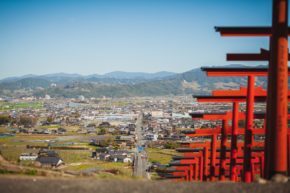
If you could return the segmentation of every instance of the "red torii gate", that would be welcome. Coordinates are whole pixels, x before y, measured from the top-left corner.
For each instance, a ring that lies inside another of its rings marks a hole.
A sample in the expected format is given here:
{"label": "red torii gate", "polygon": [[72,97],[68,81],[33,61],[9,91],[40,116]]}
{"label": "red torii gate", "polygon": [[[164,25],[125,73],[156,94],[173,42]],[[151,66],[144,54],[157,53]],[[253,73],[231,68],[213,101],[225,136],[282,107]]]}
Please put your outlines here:
{"label": "red torii gate", "polygon": [[187,164],[183,162],[177,162],[175,161],[179,159],[188,159],[188,157],[179,156],[181,157],[175,156],[173,159],[174,161],[170,163],[171,167],[169,170],[170,173],[170,170],[174,172],[175,171],[185,171],[187,175],[186,178],[187,181],[192,181],[193,179],[197,181],[198,179],[203,180],[203,165],[201,164],[201,160],[203,156],[204,152],[203,151],[205,150],[201,150],[198,152],[194,152],[193,157],[190,158],[192,162],[190,163],[192,164]]}
{"label": "red torii gate", "polygon": [[[209,143],[205,143],[204,145],[203,143],[203,148],[200,148],[200,144],[198,144],[199,148],[180,148],[176,150],[179,152],[183,152],[184,156],[177,158],[172,158],[175,160],[171,162],[170,163],[171,166],[185,166],[188,168],[183,168],[192,172],[189,172],[189,176],[188,178],[191,182],[193,175],[195,180],[199,180],[202,181],[206,180],[206,177],[208,177],[208,161],[209,157],[208,155],[209,147]],[[177,168],[175,169],[179,169],[181,168]]]}
{"label": "red torii gate", "polygon": [[187,170],[188,172],[186,178],[189,182],[190,181],[192,180],[193,172],[193,166],[194,168],[195,166],[194,171],[195,180],[197,180],[199,176],[200,181],[203,181],[205,176],[206,176],[208,163],[207,164],[208,156],[208,152],[209,146],[210,146],[208,142],[204,142],[206,143],[199,143],[198,146],[200,148],[180,148],[176,149],[176,151],[181,152],[185,152],[190,153],[190,156],[192,156],[194,152],[194,159],[183,159],[171,161],[169,164],[171,166],[187,166]]}
{"label": "red torii gate", "polygon": [[[226,123],[228,122],[228,120],[232,119],[232,114],[231,112],[228,112],[224,113],[191,113],[192,118],[195,119],[217,120],[222,120],[222,126],[221,128],[209,129],[199,129],[195,130],[192,134],[187,133],[187,136],[210,135],[210,133],[212,137],[211,150],[212,148],[211,157],[211,168],[214,169],[215,167],[215,162],[216,152],[215,154],[217,144],[216,143],[216,138],[218,134],[221,134],[221,142],[220,146],[221,151],[220,168],[220,174],[219,176],[220,180],[224,180],[223,168],[225,160],[225,156],[227,135],[231,130]],[[265,118],[265,114],[259,113],[255,113],[254,118],[259,119],[263,119]],[[260,135],[264,134],[265,130],[263,129],[255,129],[252,134],[260,134]],[[245,119],[245,113],[239,113],[239,117],[242,119]],[[244,129],[238,129],[238,133],[240,134],[244,134],[245,133]],[[213,181],[213,178],[211,174],[212,179]],[[216,91],[217,93],[220,91]]]}
{"label": "red torii gate", "polygon": [[[183,156],[175,156],[170,164],[172,166],[182,166],[184,171],[188,174],[185,178],[189,181],[193,180],[191,175],[195,174],[194,175],[196,181],[198,175],[201,180],[205,180],[210,176],[212,181],[212,176],[215,176],[215,174],[220,173],[217,169],[212,167],[208,168],[208,163],[209,157],[212,164],[212,160],[219,160],[217,157],[209,156],[208,152],[210,145],[208,141],[205,142],[195,142],[191,143],[190,141],[187,145],[177,149],[178,152],[184,152]],[[260,167],[259,171],[262,172],[263,160],[263,153],[262,149],[254,152],[252,160],[253,165],[259,163]],[[244,160],[239,157],[243,157],[242,148],[244,144],[240,143],[238,145],[239,148],[237,162],[237,167],[241,172],[242,168],[242,164]],[[257,142],[254,146],[264,148],[264,143],[262,142]],[[182,168],[176,168],[171,168],[171,172],[178,171]],[[229,162],[225,160],[224,170],[226,170],[226,166]],[[216,149],[211,149],[211,151],[216,151]],[[229,147],[228,144],[225,144],[226,147]],[[172,172],[171,175],[175,175]],[[210,172],[210,175],[207,173]],[[220,153],[215,153],[218,154]]]}
{"label": "red torii gate", "polygon": [[[243,90],[244,95],[247,96],[247,105],[246,112],[247,110],[246,119],[246,125],[245,146],[245,158],[244,156],[245,165],[243,178],[245,182],[250,182],[253,180],[251,174],[251,145],[252,137],[253,123],[254,101],[254,96],[257,95],[262,96],[266,96],[266,91],[261,88],[254,90],[255,78],[257,76],[267,76],[268,72],[268,68],[226,68],[222,67],[210,68],[206,67],[201,69],[206,72],[208,76],[248,76],[247,90],[245,87]],[[234,94],[239,95],[239,93],[227,93],[228,91],[222,92],[224,91],[218,91],[224,94]],[[244,59],[247,59],[248,55],[238,56],[240,57],[244,57]],[[289,91],[288,94],[289,97]],[[287,133],[287,128],[286,131]],[[242,93],[242,89],[241,90]]]}
{"label": "red torii gate", "polygon": [[[203,129],[200,129],[195,131],[195,135],[198,134],[196,135],[203,133],[203,134],[208,133],[212,133],[211,158],[211,180],[214,180],[213,171],[215,171],[215,167],[216,149],[217,135],[221,133],[221,140],[220,147],[221,151],[219,179],[223,181],[225,178],[225,167],[226,153],[227,133],[231,132],[228,126],[228,120],[232,119],[232,114],[231,112],[227,112],[225,113],[192,113],[190,114],[193,119],[197,119],[216,120],[221,120],[222,122],[222,127],[217,129],[212,129],[208,131]],[[255,129],[254,133],[257,134],[264,134],[264,129]],[[264,116],[260,114],[255,114],[255,118],[264,119]],[[244,113],[239,113],[239,118],[240,116],[242,120],[245,115]],[[245,130],[241,129],[240,128],[239,134],[243,134]],[[214,91],[216,95],[217,93],[218,95],[219,91]]]}
{"label": "red torii gate", "polygon": [[[252,37],[263,36],[270,37],[270,41],[269,68],[267,110],[267,117],[266,148],[266,156],[265,177],[269,179],[276,174],[287,174],[287,113],[287,104],[288,76],[288,37],[289,33],[288,26],[288,0],[273,0],[272,21],[272,27],[216,27],[216,31],[220,32],[221,36],[248,36]],[[246,163],[245,168],[245,180],[247,183],[250,178],[247,173],[249,169]],[[266,58],[265,53],[261,52],[261,54],[258,54],[254,57],[260,57],[264,60]],[[242,58],[250,59],[245,54]],[[252,89],[248,86],[249,91]],[[247,100],[254,100],[252,98]]]}
{"label": "red torii gate", "polygon": [[196,100],[199,102],[226,102],[233,103],[233,110],[232,121],[231,140],[231,167],[230,176],[232,181],[237,181],[237,170],[236,166],[237,152],[237,144],[238,126],[239,102],[243,102],[245,97],[241,97],[221,96],[193,96],[198,99]]}
{"label": "red torii gate", "polygon": [[[217,96],[193,96],[198,99],[196,100],[199,102],[229,102],[233,103],[233,108],[232,131],[232,155],[231,159],[232,159],[231,179],[232,181],[236,181],[237,180],[236,169],[236,164],[235,164],[237,148],[236,144],[237,142],[237,138],[238,116],[238,108],[239,102],[245,102],[247,98],[246,97],[245,92],[246,91],[241,88],[240,90],[224,91],[218,91],[211,93]],[[250,136],[250,138],[245,137],[245,157],[244,155],[246,162],[247,160],[247,168],[249,168],[249,172],[247,180],[249,180],[248,182],[252,181],[251,154],[252,140],[252,136],[253,130],[251,126],[251,130],[247,131],[246,135]],[[266,100],[265,92],[260,87],[256,88],[257,95],[256,96],[252,96],[256,102],[265,102]],[[253,121],[253,109],[251,114],[251,111],[247,111],[247,116],[251,115],[251,124]],[[253,107],[254,101],[250,102]],[[240,73],[242,72],[236,71],[236,73]],[[287,129],[286,131],[286,137],[287,135]],[[214,68],[215,70],[219,68]],[[253,87],[253,91],[255,90]],[[231,94],[229,97],[229,93]],[[290,97],[288,97],[289,101]],[[249,120],[249,117],[248,119],[245,120]],[[248,71],[243,71],[246,72]]]}
{"label": "red torii gate", "polygon": [[[193,131],[187,131],[183,132],[189,137],[202,136],[212,136],[211,146],[210,165],[210,179],[213,181],[217,172],[220,180],[225,180],[226,162],[226,147],[229,147],[226,139],[226,135],[222,135],[224,131],[230,132],[230,129],[224,129],[223,125],[221,128],[217,127],[218,128],[213,128],[197,129]],[[263,175],[264,169],[264,142],[253,142],[253,147],[261,147],[263,148],[260,153],[252,152],[251,163],[253,169],[251,175],[257,174],[258,171],[260,175]],[[218,120],[227,119],[232,119],[231,112],[221,113],[203,113],[197,112],[199,113],[191,113],[192,118],[195,119]],[[195,148],[202,146],[204,146],[204,142],[186,142],[182,143],[182,147]],[[254,116],[255,119],[265,119],[265,113],[255,113]],[[180,159],[193,159],[194,155],[190,153],[183,155],[183,157],[179,155]],[[254,129],[253,134],[261,135],[265,133],[265,129]],[[240,119],[245,119],[245,113],[240,112],[239,115]],[[220,145],[216,139],[218,134],[221,134],[221,140]],[[242,157],[244,156],[242,152],[238,150],[238,157]],[[215,167],[217,162],[218,160],[217,156],[219,156],[219,162],[220,160],[219,168]],[[244,129],[239,129],[238,133],[241,134],[245,133]],[[215,146],[220,146],[220,152],[219,154]],[[254,165],[259,162],[259,169]],[[290,136],[290,130],[288,130],[288,136]],[[242,144],[238,144],[238,146],[240,149]],[[290,119],[290,115],[288,113],[288,119]],[[237,162],[239,162],[240,159],[237,159]],[[223,120],[224,123],[228,121]],[[223,138],[226,140],[223,142]],[[206,172],[203,173],[206,174]]]}
{"label": "red torii gate", "polygon": [[[206,136],[207,135],[212,137],[212,139],[210,143],[210,146],[208,142],[202,143],[182,143],[183,145],[186,144],[185,146],[187,147],[194,148],[198,148],[203,147],[205,152],[204,153],[204,174],[206,179],[209,175],[212,181],[213,179],[212,170],[215,166],[216,158],[216,152],[217,136],[220,132],[220,129],[216,130],[217,129],[206,129],[208,131],[204,132],[205,129],[204,129],[200,129],[204,131],[200,132],[195,132],[194,136],[198,136],[198,135],[202,136]],[[207,170],[208,164],[208,158],[210,157],[210,173],[208,176],[208,168]],[[211,155],[209,156],[208,152],[209,146],[211,150]],[[192,136],[192,133],[185,133],[185,135],[190,136]]]}
{"label": "red torii gate", "polygon": [[[226,166],[225,162],[226,158],[226,146],[227,138],[228,120],[229,120],[232,113],[228,113],[230,112],[224,114],[208,115],[203,114],[201,118],[201,116],[201,115],[191,113],[192,118],[200,118],[211,120],[222,120],[222,125],[220,135],[221,133],[221,144],[220,148],[221,148],[220,162],[220,166],[219,179],[223,181],[225,180],[225,171]],[[211,153],[213,158],[215,158],[215,153]],[[216,136],[213,135],[213,140],[216,140]],[[215,161],[213,161],[211,166],[215,165]],[[212,150],[212,152],[215,147],[215,145],[213,145]],[[214,141],[211,142],[214,143]]]}

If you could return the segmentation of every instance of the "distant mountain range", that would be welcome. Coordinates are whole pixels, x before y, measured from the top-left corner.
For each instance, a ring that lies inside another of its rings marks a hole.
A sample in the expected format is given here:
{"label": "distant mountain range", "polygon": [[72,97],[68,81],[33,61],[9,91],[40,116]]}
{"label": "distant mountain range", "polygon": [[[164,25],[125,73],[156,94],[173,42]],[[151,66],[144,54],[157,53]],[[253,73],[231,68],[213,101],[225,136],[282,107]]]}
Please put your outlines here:
{"label": "distant mountain range", "polygon": [[176,73],[164,71],[153,73],[136,72],[132,72],[114,71],[115,72],[111,72],[101,75],[97,74],[87,75],[73,74],[63,73],[59,73],[40,75],[36,75],[30,74],[22,76],[16,77],[10,77],[0,80],[0,83],[5,82],[9,82],[26,79],[27,78],[39,78],[54,82],[61,82],[63,81],[68,82],[72,80],[76,81],[77,80],[84,80],[93,81],[94,79],[98,80],[105,79],[103,80],[109,79],[128,80],[143,80],[160,79],[168,76],[175,75]]}
{"label": "distant mountain range", "polygon": [[[104,96],[109,97],[151,96],[173,95],[192,94],[208,94],[213,89],[221,89],[238,88],[241,84],[246,85],[246,78],[226,77],[215,77],[217,78],[208,77],[198,68],[191,70],[183,73],[161,72],[153,73],[131,72],[125,72],[117,71],[101,75],[96,74],[85,76],[77,74],[70,74],[62,73],[42,75],[27,75],[19,77],[11,77],[0,80],[0,97],[31,96],[44,96],[46,93],[52,97],[77,97],[80,95],[87,97],[100,97]],[[260,78],[257,82],[258,85],[266,86],[265,78]],[[228,65],[224,67],[247,67],[242,65]]]}

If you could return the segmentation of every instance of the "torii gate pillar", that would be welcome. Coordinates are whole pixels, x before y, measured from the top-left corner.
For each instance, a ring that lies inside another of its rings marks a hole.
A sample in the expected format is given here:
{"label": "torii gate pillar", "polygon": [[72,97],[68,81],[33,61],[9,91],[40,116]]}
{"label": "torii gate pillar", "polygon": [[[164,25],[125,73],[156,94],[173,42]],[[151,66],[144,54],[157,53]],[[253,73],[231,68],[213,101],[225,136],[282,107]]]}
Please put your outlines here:
{"label": "torii gate pillar", "polygon": [[270,43],[270,54],[269,71],[268,82],[267,115],[266,150],[266,166],[265,170],[267,179],[269,179],[276,174],[287,174],[287,125],[288,103],[287,99],[288,87],[288,0],[273,0],[272,32]]}

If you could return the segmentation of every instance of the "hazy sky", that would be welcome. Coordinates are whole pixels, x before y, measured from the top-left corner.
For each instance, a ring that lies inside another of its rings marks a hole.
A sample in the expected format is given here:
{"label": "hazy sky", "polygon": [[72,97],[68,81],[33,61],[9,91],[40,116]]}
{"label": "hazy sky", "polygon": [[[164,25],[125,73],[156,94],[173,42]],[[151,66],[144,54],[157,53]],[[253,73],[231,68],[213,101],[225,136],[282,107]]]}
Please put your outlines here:
{"label": "hazy sky", "polygon": [[268,48],[268,38],[222,38],[214,30],[214,26],[271,25],[271,8],[272,0],[127,0],[12,0],[0,0],[0,78],[30,74],[43,74],[61,72],[87,74],[104,73],[117,70],[126,71],[137,71],[148,72],[165,71],[181,72],[205,65],[221,65],[228,64],[225,60],[225,53],[230,52],[258,52],[261,47]]}

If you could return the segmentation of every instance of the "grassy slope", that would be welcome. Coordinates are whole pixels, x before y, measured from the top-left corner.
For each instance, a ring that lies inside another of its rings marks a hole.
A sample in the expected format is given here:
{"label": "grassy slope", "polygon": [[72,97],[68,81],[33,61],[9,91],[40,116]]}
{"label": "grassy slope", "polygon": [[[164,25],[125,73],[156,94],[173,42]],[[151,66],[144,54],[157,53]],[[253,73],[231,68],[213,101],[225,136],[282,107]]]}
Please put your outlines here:
{"label": "grassy slope", "polygon": [[148,158],[150,162],[158,162],[162,164],[168,164],[173,156],[178,154],[175,150],[171,149],[162,149],[152,148],[148,148],[146,149],[148,157]]}
{"label": "grassy slope", "polygon": [[[128,164],[122,163],[102,162],[104,161],[93,160],[91,157],[91,150],[57,150],[60,156],[65,162],[65,166],[60,169],[66,171],[70,171],[79,172],[86,171],[91,169],[95,169],[99,171],[94,177],[101,178],[126,178],[124,179],[132,178],[132,168]],[[0,138],[0,151],[3,157],[10,162],[15,164],[19,164],[18,159],[21,153],[28,152],[38,152],[38,150],[26,149],[26,145],[46,145],[46,142],[40,140],[55,139],[59,136],[28,135],[17,135],[14,137]],[[29,165],[33,164],[25,162],[20,162],[20,164]],[[109,173],[109,170],[115,170],[116,174]]]}

